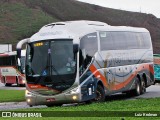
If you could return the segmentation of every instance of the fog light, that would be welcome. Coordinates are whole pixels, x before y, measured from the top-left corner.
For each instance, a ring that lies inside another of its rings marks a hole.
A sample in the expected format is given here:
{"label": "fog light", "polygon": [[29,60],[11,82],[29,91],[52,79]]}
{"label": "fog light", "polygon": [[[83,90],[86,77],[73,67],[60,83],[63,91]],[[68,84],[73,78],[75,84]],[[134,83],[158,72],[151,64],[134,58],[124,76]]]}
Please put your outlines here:
{"label": "fog light", "polygon": [[27,99],[27,102],[31,102],[31,99]]}
{"label": "fog light", "polygon": [[72,99],[75,100],[77,99],[77,96],[73,96]]}

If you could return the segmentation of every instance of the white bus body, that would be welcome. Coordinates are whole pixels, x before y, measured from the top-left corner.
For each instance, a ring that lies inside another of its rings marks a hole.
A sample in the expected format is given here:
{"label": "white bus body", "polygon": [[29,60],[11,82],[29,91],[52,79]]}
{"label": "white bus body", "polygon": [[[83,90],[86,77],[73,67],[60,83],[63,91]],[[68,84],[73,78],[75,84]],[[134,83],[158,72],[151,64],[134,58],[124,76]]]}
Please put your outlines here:
{"label": "white bus body", "polygon": [[[27,45],[26,63],[25,69],[26,73],[26,100],[28,105],[39,105],[43,104],[49,106],[58,104],[80,102],[93,100],[100,101],[104,101],[106,95],[110,95],[119,92],[123,92],[131,94],[139,95],[144,93],[147,87],[154,83],[153,66],[153,53],[151,40],[149,31],[143,28],[139,28],[120,26],[110,26],[106,23],[94,21],[68,21],[66,22],[59,22],[46,25],[39,30],[39,31],[26,41]],[[23,42],[21,41],[17,46],[17,50],[20,51]]]}

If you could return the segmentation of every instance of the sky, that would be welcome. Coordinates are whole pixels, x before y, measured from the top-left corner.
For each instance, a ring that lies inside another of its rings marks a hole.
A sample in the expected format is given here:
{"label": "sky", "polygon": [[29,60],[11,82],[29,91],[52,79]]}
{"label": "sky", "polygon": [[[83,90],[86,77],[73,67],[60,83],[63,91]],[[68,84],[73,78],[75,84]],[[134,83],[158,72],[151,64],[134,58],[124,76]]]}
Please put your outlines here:
{"label": "sky", "polygon": [[111,8],[124,10],[129,11],[140,12],[150,14],[152,14],[159,18],[160,18],[160,0],[79,0],[77,1],[86,2],[92,4],[101,5],[99,6],[107,7]]}

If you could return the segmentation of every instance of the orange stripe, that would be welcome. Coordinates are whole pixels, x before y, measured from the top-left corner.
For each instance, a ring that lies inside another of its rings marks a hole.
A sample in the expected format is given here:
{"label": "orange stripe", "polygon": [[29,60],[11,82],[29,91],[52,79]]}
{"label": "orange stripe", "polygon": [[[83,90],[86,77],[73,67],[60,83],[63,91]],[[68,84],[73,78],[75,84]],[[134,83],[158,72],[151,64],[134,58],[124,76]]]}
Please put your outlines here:
{"label": "orange stripe", "polygon": [[48,91],[48,87],[43,86],[41,85],[31,84],[27,84],[30,89],[47,89]]}
{"label": "orange stripe", "polygon": [[[102,81],[104,85],[104,86],[108,88],[108,86],[107,79],[98,71],[97,70],[97,69],[93,64],[90,66],[90,70],[93,74],[96,70],[97,72],[94,74],[95,77],[101,80],[102,80]],[[99,77],[98,78],[98,76],[99,76]]]}
{"label": "orange stripe", "polygon": [[[136,76],[138,72],[144,69],[145,69],[149,70],[153,75],[154,71],[154,70],[152,65],[148,65],[147,63],[147,65],[143,65],[139,66],[135,72],[131,74],[131,76],[123,82],[117,85],[114,85],[112,88],[112,90],[117,90],[121,89],[128,84],[129,84],[130,81]],[[94,75],[95,77],[101,80],[102,80],[103,83],[105,87],[109,88],[109,86],[107,82],[107,80],[98,70]],[[93,73],[97,70],[95,66],[92,64],[90,67],[91,72]],[[101,77],[98,77],[99,76]]]}
{"label": "orange stripe", "polygon": [[111,89],[113,90],[117,90],[121,89],[128,84],[129,84],[130,81],[136,76],[138,72],[144,69],[148,69],[153,75],[154,71],[153,66],[149,65],[141,65],[141,67],[140,65],[138,69],[137,67],[137,70],[133,73],[131,75],[128,79],[121,83],[117,85],[116,85]]}
{"label": "orange stripe", "polygon": [[129,83],[135,76],[134,72],[127,80],[117,85],[113,86],[112,90],[117,90],[121,89],[128,84],[129,84]]}
{"label": "orange stripe", "polygon": [[59,91],[45,86],[33,84],[27,84],[28,87],[32,90],[36,90],[40,89],[47,90],[52,90],[56,92],[61,92]]}

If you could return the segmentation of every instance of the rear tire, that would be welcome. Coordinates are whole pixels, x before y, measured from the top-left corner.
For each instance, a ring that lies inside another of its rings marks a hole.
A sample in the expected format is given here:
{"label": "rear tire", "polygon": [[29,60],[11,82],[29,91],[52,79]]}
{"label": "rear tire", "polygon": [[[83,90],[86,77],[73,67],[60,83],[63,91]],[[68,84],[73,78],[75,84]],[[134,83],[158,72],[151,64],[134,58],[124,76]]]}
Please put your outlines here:
{"label": "rear tire", "polygon": [[133,92],[135,96],[139,96],[141,93],[141,88],[140,81],[137,77],[136,79],[136,87],[133,91]]}
{"label": "rear tire", "polygon": [[142,78],[141,83],[141,94],[144,94],[146,91],[146,86],[144,78]]}
{"label": "rear tire", "polygon": [[13,84],[7,83],[6,82],[5,76],[3,79],[4,79],[4,83],[6,87],[8,87],[12,85]]}
{"label": "rear tire", "polygon": [[98,85],[96,91],[96,99],[95,97],[94,101],[99,102],[104,102],[105,100],[105,95],[104,88],[100,85]]}

